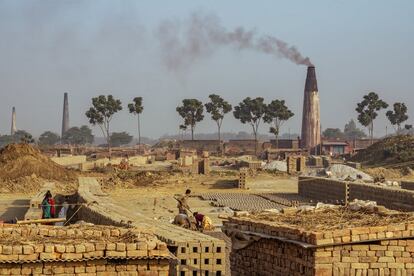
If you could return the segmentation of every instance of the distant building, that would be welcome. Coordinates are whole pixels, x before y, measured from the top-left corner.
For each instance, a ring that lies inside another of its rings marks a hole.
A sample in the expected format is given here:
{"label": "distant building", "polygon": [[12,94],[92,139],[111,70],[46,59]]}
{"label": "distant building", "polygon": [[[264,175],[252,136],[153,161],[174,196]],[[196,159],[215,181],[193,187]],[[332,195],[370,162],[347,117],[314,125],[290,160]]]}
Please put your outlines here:
{"label": "distant building", "polygon": [[[322,150],[322,154],[329,155],[333,155],[352,154],[365,149],[369,147],[371,145],[371,140],[369,139],[358,139],[350,140],[336,139],[338,140],[323,139],[321,145]],[[374,143],[380,140],[381,139],[374,139],[372,142]]]}
{"label": "distant building", "polygon": [[345,141],[323,141],[322,144],[322,154],[325,155],[331,155],[335,156],[336,155],[340,155],[349,153],[350,147],[349,149],[349,144]]}

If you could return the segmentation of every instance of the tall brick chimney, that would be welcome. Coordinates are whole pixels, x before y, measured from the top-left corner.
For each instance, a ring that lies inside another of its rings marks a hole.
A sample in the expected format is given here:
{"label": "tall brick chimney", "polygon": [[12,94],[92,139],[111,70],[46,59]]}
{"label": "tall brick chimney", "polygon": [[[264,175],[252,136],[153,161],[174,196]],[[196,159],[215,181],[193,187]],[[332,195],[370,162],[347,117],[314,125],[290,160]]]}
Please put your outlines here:
{"label": "tall brick chimney", "polygon": [[64,93],[63,113],[62,126],[62,131],[61,136],[62,138],[64,134],[69,128],[69,110],[68,97],[68,93]]}
{"label": "tall brick chimney", "polygon": [[16,123],[16,111],[15,107],[12,107],[12,115],[11,126],[11,130],[10,134],[13,135],[14,135],[17,130]]}
{"label": "tall brick chimney", "polygon": [[304,92],[303,112],[302,125],[301,140],[301,144],[302,148],[309,150],[310,153],[315,154],[319,154],[318,146],[319,146],[321,142],[320,109],[319,95],[317,85],[316,75],[314,66],[309,66],[307,70],[307,74]]}

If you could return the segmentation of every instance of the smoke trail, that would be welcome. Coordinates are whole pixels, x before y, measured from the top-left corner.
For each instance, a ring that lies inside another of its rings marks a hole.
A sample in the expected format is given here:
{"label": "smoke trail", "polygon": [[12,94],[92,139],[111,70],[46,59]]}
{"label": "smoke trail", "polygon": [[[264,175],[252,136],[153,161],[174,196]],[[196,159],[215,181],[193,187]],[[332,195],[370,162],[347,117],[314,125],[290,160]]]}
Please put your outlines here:
{"label": "smoke trail", "polygon": [[238,50],[249,49],[287,59],[298,65],[312,66],[310,59],[303,56],[296,47],[288,45],[287,43],[275,37],[267,35],[258,36],[255,30],[246,30],[242,27],[238,27],[231,31],[226,30],[220,23],[219,17],[212,15],[207,15],[199,13],[192,14],[188,23],[184,25],[180,22],[175,20],[162,21],[156,33],[161,45],[163,61],[170,70],[176,70],[184,67],[188,67],[198,59],[212,54],[215,49],[220,46],[232,46]]}

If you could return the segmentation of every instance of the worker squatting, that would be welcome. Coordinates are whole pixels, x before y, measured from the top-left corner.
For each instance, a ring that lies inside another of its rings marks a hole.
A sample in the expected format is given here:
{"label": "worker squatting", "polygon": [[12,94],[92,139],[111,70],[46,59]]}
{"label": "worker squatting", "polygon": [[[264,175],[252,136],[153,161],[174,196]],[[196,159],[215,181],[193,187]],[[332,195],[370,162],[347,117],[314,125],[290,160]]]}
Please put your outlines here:
{"label": "worker squatting", "polygon": [[173,197],[178,201],[177,206],[179,214],[175,216],[173,223],[182,227],[193,230],[203,231],[214,230],[214,226],[211,219],[209,217],[198,212],[192,212],[190,208],[188,203],[188,199],[191,194],[191,190],[187,189],[184,195],[177,195]]}

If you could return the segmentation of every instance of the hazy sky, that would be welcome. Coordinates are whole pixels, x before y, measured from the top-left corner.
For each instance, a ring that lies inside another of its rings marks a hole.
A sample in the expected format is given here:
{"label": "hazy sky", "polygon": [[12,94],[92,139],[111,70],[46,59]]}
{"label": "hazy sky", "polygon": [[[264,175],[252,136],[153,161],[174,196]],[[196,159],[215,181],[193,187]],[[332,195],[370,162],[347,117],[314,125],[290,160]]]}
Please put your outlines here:
{"label": "hazy sky", "polygon": [[[156,137],[168,133],[175,134],[181,121],[175,109],[182,99],[190,97],[206,101],[210,93],[218,93],[235,105],[247,96],[263,96],[267,101],[284,98],[296,116],[285,125],[284,131],[299,132],[302,112],[303,91],[307,67],[275,56],[230,45],[208,45],[199,56],[189,58],[176,67],[167,66],[165,49],[160,42],[159,25],[185,29],[189,27],[191,15],[195,13],[219,19],[218,25],[231,31],[240,26],[247,30],[255,30],[257,36],[270,35],[295,46],[305,56],[310,57],[316,68],[321,101],[322,127],[342,127],[350,118],[355,117],[355,106],[366,92],[375,91],[389,103],[400,101],[408,103],[410,120],[413,124],[414,112],[413,68],[414,56],[414,1],[361,0],[357,1],[263,1],[205,1],[187,0],[165,1],[112,1],[0,0],[0,134],[9,134],[12,105],[17,108],[17,127],[38,135],[47,129],[60,133],[62,115],[63,93],[69,92],[70,118],[71,127],[88,123],[85,114],[93,96],[110,93],[123,101],[124,109],[113,120],[112,130],[136,133],[136,120],[126,110],[126,104],[136,96],[144,97],[144,112],[142,116],[142,132],[144,136]],[[223,131],[251,130],[247,125],[242,125],[230,115],[224,120]],[[215,132],[216,124],[207,117],[197,127],[195,132]],[[376,124],[376,134],[384,134],[386,126],[383,113]],[[268,126],[263,125],[260,132],[268,132]],[[99,128],[94,128],[95,133],[100,137]]]}

